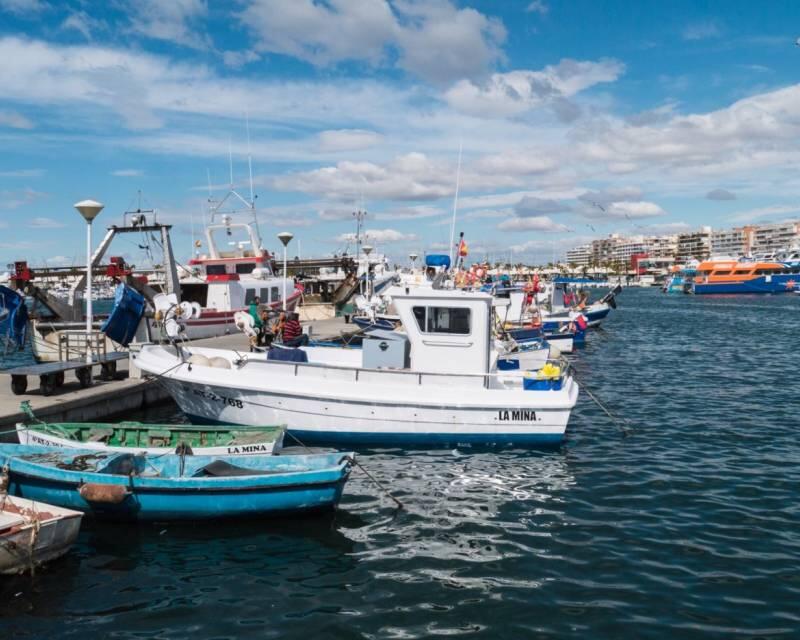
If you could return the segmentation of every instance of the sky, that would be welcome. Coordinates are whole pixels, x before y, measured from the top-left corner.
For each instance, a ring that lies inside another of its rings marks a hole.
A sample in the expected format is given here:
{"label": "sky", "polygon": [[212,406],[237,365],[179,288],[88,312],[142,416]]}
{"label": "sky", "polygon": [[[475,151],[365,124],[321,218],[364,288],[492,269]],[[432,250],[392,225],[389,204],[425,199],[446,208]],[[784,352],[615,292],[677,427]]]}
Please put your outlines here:
{"label": "sky", "polygon": [[[192,238],[201,231],[210,188],[218,198],[229,188],[231,167],[235,189],[249,195],[248,157],[252,158],[253,183],[265,247],[278,251],[277,232],[294,232],[290,255],[321,256],[353,248],[354,210],[365,208],[367,241],[399,263],[410,253],[448,251],[457,185],[457,233],[464,232],[472,257],[547,262],[570,247],[610,233],[653,234],[800,218],[800,2],[780,1],[452,0],[108,0],[0,0],[0,266],[21,258],[38,265],[79,263],[85,251],[85,226],[71,205],[89,197],[106,204],[94,227],[121,224],[123,212],[142,201],[173,227],[173,244],[180,260],[190,257]],[[143,263],[135,239],[125,239],[109,253]]]}

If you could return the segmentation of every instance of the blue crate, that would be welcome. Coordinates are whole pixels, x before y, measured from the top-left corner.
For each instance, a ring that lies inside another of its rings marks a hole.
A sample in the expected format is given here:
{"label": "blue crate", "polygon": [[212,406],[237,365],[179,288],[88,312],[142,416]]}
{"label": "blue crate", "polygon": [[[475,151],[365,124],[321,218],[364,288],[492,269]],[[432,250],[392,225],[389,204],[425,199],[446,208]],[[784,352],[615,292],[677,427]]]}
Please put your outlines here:
{"label": "blue crate", "polygon": [[560,390],[562,387],[562,378],[554,379],[537,379],[524,377],[523,380],[523,386],[525,390]]}

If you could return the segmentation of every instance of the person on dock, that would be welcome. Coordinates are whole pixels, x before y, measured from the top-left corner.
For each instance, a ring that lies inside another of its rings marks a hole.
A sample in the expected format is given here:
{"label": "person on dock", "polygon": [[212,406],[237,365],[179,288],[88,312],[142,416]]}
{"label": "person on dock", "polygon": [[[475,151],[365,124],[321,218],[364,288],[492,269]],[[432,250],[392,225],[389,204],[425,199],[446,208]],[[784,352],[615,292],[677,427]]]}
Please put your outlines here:
{"label": "person on dock", "polygon": [[283,341],[283,335],[287,317],[286,311],[281,311],[276,322],[272,325],[272,332],[274,339]]}
{"label": "person on dock", "polygon": [[269,347],[274,339],[274,336],[269,323],[269,313],[267,309],[264,309],[260,311],[261,326],[257,336],[257,342],[258,346]]}
{"label": "person on dock", "polygon": [[303,333],[301,325],[299,321],[299,314],[294,312],[289,314],[284,326],[283,333],[283,342],[285,345],[294,347],[303,346],[308,344],[308,336]]}
{"label": "person on dock", "polygon": [[262,321],[259,312],[260,298],[255,296],[251,302],[250,302],[248,311],[254,322],[254,329],[258,332],[260,332],[262,328]]}

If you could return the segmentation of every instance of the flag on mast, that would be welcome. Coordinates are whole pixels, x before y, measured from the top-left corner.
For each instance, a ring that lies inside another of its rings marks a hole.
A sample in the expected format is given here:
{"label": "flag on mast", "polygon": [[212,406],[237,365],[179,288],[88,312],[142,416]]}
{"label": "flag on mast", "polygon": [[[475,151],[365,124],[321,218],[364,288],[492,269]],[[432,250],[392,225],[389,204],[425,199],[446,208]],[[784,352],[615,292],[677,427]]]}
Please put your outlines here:
{"label": "flag on mast", "polygon": [[464,234],[465,233],[461,232],[460,237],[460,241],[458,247],[458,256],[462,258],[468,256],[468,247],[464,239]]}

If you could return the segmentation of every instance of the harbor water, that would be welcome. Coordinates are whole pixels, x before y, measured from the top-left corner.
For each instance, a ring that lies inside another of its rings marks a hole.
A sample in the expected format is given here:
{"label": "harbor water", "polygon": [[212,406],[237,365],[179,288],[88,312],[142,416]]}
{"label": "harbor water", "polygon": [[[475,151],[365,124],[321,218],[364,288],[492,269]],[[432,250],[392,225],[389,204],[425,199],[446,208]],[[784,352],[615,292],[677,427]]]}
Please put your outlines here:
{"label": "harbor water", "polygon": [[[573,359],[580,382],[625,422],[615,424],[583,393],[570,422],[567,442],[560,450],[372,450],[361,452],[361,462],[406,505],[400,512],[356,469],[336,515],[253,522],[140,526],[85,523],[77,545],[67,557],[29,577],[0,580],[0,638],[427,638],[441,635],[482,638],[800,638],[800,421],[796,409],[795,332],[800,296],[720,297],[666,295],[657,290],[626,289],[604,327],[590,334],[585,348]],[[155,422],[175,414],[168,406],[144,415]]]}

